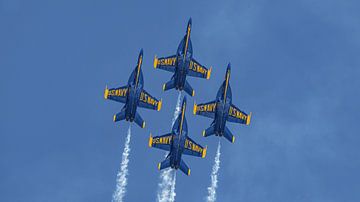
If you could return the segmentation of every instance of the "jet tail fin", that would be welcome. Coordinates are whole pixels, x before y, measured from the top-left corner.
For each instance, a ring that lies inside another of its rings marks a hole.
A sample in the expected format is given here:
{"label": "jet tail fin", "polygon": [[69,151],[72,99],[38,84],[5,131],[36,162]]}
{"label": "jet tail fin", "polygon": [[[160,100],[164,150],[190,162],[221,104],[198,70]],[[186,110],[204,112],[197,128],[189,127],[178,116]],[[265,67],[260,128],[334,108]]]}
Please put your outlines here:
{"label": "jet tail fin", "polygon": [[233,135],[229,129],[225,126],[224,135],[224,137],[232,143],[234,143],[235,139],[235,135],[234,137]]}
{"label": "jet tail fin", "polygon": [[190,95],[190,96],[194,96],[195,94],[195,92],[191,86],[187,81],[185,81],[184,90],[184,91]]}
{"label": "jet tail fin", "polygon": [[165,160],[158,164],[158,169],[160,170],[170,167],[170,158],[166,158]]}
{"label": "jet tail fin", "polygon": [[189,168],[183,160],[181,160],[180,163],[180,167],[179,167],[182,172],[189,176],[190,176],[190,169]]}
{"label": "jet tail fin", "polygon": [[145,122],[142,118],[138,112],[136,112],[134,122],[142,128],[146,127],[145,126]]}
{"label": "jet tail fin", "polygon": [[214,126],[210,126],[210,127],[203,131],[202,135],[205,137],[207,137],[215,134],[215,130]]}
{"label": "jet tail fin", "polygon": [[165,91],[169,90],[173,88],[175,88],[175,83],[174,79],[171,79],[171,80],[164,84],[163,87],[163,91]]}

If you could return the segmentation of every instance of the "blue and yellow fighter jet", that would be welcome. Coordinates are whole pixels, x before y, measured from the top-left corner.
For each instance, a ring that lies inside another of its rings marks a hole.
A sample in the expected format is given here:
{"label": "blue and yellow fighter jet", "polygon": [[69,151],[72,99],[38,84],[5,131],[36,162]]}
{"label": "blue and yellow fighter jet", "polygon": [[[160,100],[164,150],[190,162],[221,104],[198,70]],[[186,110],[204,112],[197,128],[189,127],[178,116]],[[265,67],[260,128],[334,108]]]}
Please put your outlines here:
{"label": "blue and yellow fighter jet", "polygon": [[117,102],[125,103],[125,105],[122,109],[121,112],[114,115],[113,120],[115,122],[120,121],[125,119],[131,122],[135,121],[136,124],[143,128],[145,127],[145,123],[137,111],[137,107],[147,108],[159,111],[162,105],[162,100],[159,100],[152,96],[143,89],[144,83],[143,74],[141,68],[143,57],[143,50],[141,49],[138,59],[137,64],[128,81],[127,85],[122,87],[109,89],[106,87],[103,98],[113,100]]}
{"label": "blue and yellow fighter jet", "polygon": [[204,66],[197,62],[193,57],[193,51],[190,36],[192,21],[190,17],[188,24],[186,34],[179,44],[176,54],[168,57],[157,58],[155,55],[154,64],[154,68],[156,68],[171,72],[175,73],[174,74],[169,82],[165,83],[163,86],[164,91],[174,88],[181,91],[183,90],[189,94],[189,95],[194,96],[195,93],[193,89],[187,81],[186,78],[187,74],[189,76],[204,78],[209,79],[210,77],[212,68],[208,69]]}
{"label": "blue and yellow fighter jet", "polygon": [[186,101],[186,96],[183,101],[182,106],[181,112],[175,122],[170,133],[160,136],[153,137],[150,133],[149,143],[149,147],[155,147],[164,150],[169,151],[169,153],[164,161],[158,164],[158,170],[164,169],[170,167],[174,169],[179,169],[187,175],[190,175],[190,170],[189,168],[182,159],[182,154],[190,155],[205,158],[207,149],[201,146],[194,141],[188,137],[188,133],[187,122],[185,117]]}
{"label": "blue and yellow fighter jet", "polygon": [[209,128],[203,131],[203,136],[206,137],[214,134],[217,136],[224,136],[228,140],[233,143],[235,140],[235,138],[230,131],[226,126],[226,121],[249,125],[251,117],[251,111],[249,115],[242,111],[232,104],[232,95],[231,88],[229,84],[231,67],[229,62],[226,72],[225,80],[221,86],[217,93],[216,100],[198,105],[194,104],[193,114],[199,115],[214,119],[214,120]]}

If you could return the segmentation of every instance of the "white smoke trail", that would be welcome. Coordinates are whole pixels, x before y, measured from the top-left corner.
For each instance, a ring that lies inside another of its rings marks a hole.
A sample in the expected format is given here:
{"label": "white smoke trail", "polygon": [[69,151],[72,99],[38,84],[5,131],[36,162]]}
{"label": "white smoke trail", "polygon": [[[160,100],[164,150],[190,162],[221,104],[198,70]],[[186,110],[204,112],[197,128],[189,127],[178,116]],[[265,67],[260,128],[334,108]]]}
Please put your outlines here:
{"label": "white smoke trail", "polygon": [[130,125],[127,132],[127,135],[125,143],[124,150],[122,155],[122,159],[120,171],[118,172],[116,182],[116,189],[113,195],[113,197],[112,202],[122,202],[124,197],[126,193],[127,178],[128,172],[128,167],[129,159],[128,159],[130,151],[131,128],[131,125]]}
{"label": "white smoke trail", "polygon": [[178,95],[176,106],[172,120],[171,128],[171,130],[177,118],[178,117],[181,110],[181,105],[180,107],[181,103],[180,104],[181,100],[181,90]]}
{"label": "white smoke trail", "polygon": [[[175,190],[176,176],[176,172],[171,169],[172,168],[168,168],[164,170],[163,170],[160,175],[160,181],[158,185],[157,200],[159,202],[171,202],[175,201],[175,197],[176,195]],[[177,100],[176,106],[172,120],[171,128],[173,126],[181,110],[180,101],[181,103],[181,92],[180,90]],[[166,158],[168,154],[169,153],[165,154],[165,158]]]}
{"label": "white smoke trail", "polygon": [[173,178],[171,183],[173,184],[171,184],[170,195],[169,202],[175,202],[175,198],[176,194],[175,192],[176,178],[176,173],[177,172],[173,171]]}
{"label": "white smoke trail", "polygon": [[218,172],[220,168],[220,153],[221,155],[220,148],[221,148],[220,139],[218,145],[218,146],[216,154],[214,161],[214,164],[212,169],[211,178],[211,185],[207,188],[208,190],[207,202],[215,202],[216,200],[216,192],[218,180]]}
{"label": "white smoke trail", "polygon": [[160,181],[158,185],[157,201],[160,202],[168,202],[171,195],[171,190],[173,179],[172,180],[173,173],[174,171],[170,168],[166,168],[168,169],[163,170],[160,175]]}

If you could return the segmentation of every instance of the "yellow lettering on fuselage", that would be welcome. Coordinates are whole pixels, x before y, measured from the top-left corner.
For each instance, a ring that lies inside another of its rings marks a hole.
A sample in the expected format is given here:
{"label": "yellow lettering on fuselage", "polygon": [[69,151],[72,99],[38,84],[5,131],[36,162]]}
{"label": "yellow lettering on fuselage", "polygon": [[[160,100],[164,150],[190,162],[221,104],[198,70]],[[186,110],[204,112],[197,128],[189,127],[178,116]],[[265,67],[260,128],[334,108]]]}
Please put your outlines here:
{"label": "yellow lettering on fuselage", "polygon": [[172,57],[174,58],[167,58],[159,59],[159,60],[158,64],[164,66],[175,66],[176,62],[176,57]]}

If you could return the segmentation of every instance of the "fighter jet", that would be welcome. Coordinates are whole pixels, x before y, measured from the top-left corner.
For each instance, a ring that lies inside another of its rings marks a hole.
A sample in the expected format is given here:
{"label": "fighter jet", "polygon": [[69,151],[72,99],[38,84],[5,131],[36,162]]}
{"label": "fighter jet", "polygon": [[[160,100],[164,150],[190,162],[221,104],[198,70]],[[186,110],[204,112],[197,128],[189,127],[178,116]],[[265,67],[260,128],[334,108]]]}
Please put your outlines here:
{"label": "fighter jet", "polygon": [[195,115],[199,115],[214,119],[210,127],[203,131],[203,136],[206,137],[212,135],[220,136],[224,136],[228,140],[233,143],[235,141],[235,137],[226,126],[226,121],[232,122],[249,125],[251,118],[251,111],[249,115],[242,111],[232,104],[232,94],[230,84],[229,85],[231,67],[229,62],[226,72],[225,80],[221,86],[217,93],[216,100],[198,105],[194,104],[193,112]]}
{"label": "fighter jet", "polygon": [[181,112],[177,118],[174,124],[170,133],[160,136],[153,137],[150,133],[149,143],[149,147],[153,147],[164,150],[169,152],[165,160],[158,164],[158,170],[164,169],[170,167],[174,169],[179,169],[187,175],[190,175],[190,170],[189,168],[182,159],[182,154],[190,155],[205,158],[206,155],[207,147],[204,148],[188,137],[188,133],[187,122],[185,117],[186,101],[186,97],[185,97],[182,104]]}
{"label": "fighter jet", "polygon": [[170,81],[163,85],[163,90],[165,91],[174,88],[181,91],[183,90],[190,95],[193,96],[195,95],[195,92],[186,79],[186,76],[196,77],[209,79],[210,77],[212,68],[208,69],[202,65],[193,58],[193,51],[190,36],[192,22],[191,17],[188,22],[186,33],[184,37],[181,41],[178,47],[176,54],[167,57],[157,58],[155,55],[154,64],[154,68],[160,69],[174,73]]}
{"label": "fighter jet", "polygon": [[137,64],[128,81],[128,84],[122,87],[109,89],[106,87],[104,94],[104,98],[108,99],[125,104],[121,111],[115,115],[114,114],[113,121],[115,122],[123,120],[134,122],[138,125],[143,128],[145,127],[145,122],[142,118],[137,111],[137,107],[147,108],[159,111],[162,105],[162,100],[158,100],[143,89],[144,83],[143,74],[141,68],[143,57],[143,50],[141,49],[138,59]]}

